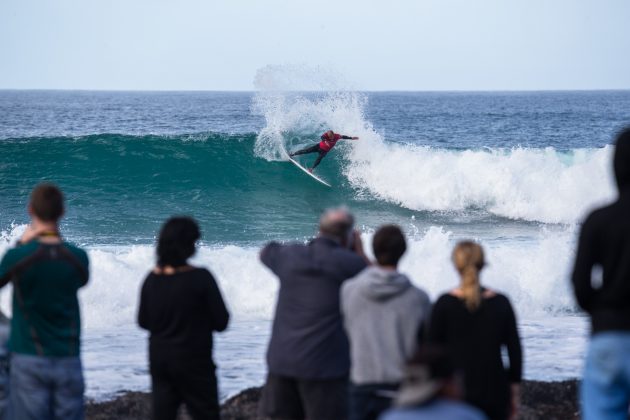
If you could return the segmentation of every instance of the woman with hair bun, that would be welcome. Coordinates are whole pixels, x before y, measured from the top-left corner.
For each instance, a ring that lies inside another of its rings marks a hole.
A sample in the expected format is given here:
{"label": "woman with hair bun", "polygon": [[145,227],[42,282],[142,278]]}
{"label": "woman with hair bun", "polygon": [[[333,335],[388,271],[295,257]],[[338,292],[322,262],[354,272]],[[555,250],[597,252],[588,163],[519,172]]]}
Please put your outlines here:
{"label": "woman with hair bun", "polygon": [[[440,297],[434,306],[430,320],[429,341],[444,346],[448,351],[456,368],[464,376],[464,393],[466,401],[482,410],[492,420],[503,420],[516,417],[522,369],[522,352],[514,312],[507,297],[480,285],[479,275],[485,264],[483,250],[480,245],[471,241],[462,241],[453,249],[452,260],[460,276],[460,285]],[[507,348],[509,367],[504,366],[501,354],[503,347]]]}

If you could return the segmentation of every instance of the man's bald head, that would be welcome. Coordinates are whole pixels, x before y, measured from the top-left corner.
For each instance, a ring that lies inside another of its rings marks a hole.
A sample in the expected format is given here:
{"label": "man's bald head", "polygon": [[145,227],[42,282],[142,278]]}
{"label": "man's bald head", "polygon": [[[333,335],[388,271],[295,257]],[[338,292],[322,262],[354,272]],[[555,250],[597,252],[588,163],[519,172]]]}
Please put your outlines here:
{"label": "man's bald head", "polygon": [[354,224],[354,218],[348,209],[342,207],[338,208],[327,209],[322,215],[320,219],[319,228],[320,235],[330,237],[337,240],[345,246]]}

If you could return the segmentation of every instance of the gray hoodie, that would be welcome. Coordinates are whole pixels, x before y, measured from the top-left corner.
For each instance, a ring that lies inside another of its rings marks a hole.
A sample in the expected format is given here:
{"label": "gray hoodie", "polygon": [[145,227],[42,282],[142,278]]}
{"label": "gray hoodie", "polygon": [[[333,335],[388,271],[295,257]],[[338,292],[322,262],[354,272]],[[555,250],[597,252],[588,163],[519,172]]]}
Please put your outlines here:
{"label": "gray hoodie", "polygon": [[397,384],[402,381],[405,363],[413,354],[417,345],[419,327],[426,319],[430,309],[430,301],[427,293],[412,285],[406,276],[396,271],[386,270],[377,266],[367,268],[353,278],[344,283],[341,290],[341,309],[344,320],[344,326],[350,342],[351,368],[351,382],[356,385],[377,384]]}

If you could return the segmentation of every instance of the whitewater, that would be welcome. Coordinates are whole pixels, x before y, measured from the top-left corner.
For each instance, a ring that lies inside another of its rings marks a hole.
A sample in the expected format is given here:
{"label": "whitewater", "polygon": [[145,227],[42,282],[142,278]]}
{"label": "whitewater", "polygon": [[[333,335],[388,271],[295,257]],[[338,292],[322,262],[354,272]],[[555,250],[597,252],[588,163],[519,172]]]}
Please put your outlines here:
{"label": "whitewater", "polygon": [[[375,229],[382,223],[398,223],[408,235],[409,248],[400,269],[434,298],[458,282],[450,263],[450,253],[457,240],[470,237],[483,243],[489,263],[482,282],[507,294],[515,306],[525,349],[525,378],[552,380],[579,376],[589,325],[574,303],[569,281],[580,222],[589,210],[616,197],[610,165],[613,135],[628,121],[623,111],[630,105],[630,92],[461,93],[359,93],[326,89],[302,94],[277,88],[273,68],[259,77],[264,85],[256,93],[210,93],[38,92],[0,91],[0,255],[13,245],[28,222],[25,208],[31,186],[44,179],[58,183],[68,196],[68,213],[62,225],[64,236],[88,250],[91,264],[91,282],[80,294],[84,331],[83,353],[89,397],[106,398],[123,389],[146,390],[149,386],[146,359],[146,334],[135,326],[139,287],[154,263],[154,239],[160,225],[171,214],[191,214],[199,220],[204,237],[193,263],[208,267],[217,278],[234,320],[228,332],[216,336],[216,353],[222,398],[262,382],[265,373],[264,356],[278,283],[256,258],[262,245],[270,240],[305,242],[315,234],[317,217],[324,208],[345,203],[355,212],[364,243],[368,245]],[[335,187],[324,189],[283,160],[283,151],[309,145],[327,128],[360,137],[361,141],[340,143],[318,168],[320,174]],[[10,315],[10,290],[0,291],[0,308]]]}

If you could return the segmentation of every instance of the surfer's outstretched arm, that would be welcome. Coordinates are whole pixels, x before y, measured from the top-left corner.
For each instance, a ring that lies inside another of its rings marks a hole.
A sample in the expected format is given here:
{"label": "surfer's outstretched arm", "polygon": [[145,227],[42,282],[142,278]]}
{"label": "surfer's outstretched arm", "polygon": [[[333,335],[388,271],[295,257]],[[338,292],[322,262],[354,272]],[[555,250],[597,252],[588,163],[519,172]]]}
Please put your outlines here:
{"label": "surfer's outstretched arm", "polygon": [[341,139],[354,140],[359,140],[359,137],[355,136],[349,136],[343,135],[342,134]]}

